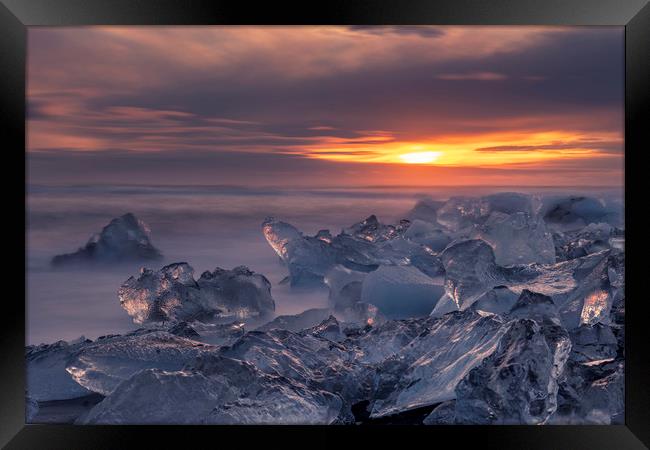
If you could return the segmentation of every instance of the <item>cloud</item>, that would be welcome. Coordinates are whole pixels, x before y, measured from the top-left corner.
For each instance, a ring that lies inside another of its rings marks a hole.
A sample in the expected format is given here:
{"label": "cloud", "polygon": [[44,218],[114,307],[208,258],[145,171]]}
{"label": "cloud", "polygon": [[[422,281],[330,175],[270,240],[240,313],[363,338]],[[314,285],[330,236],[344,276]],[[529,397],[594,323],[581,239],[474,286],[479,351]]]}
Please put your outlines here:
{"label": "cloud", "polygon": [[[591,151],[590,157],[598,158],[621,153],[623,114],[623,31],[615,28],[527,27],[330,27],[105,27],[35,28],[28,30],[28,150],[34,152],[89,151],[102,152],[167,153],[184,152],[189,161],[184,170],[196,170],[210,151],[255,165],[254,159],[236,159],[233,154],[290,154],[292,161],[339,155],[373,162],[389,148],[419,143],[446,148],[460,156],[473,153],[484,159],[502,154],[558,152],[578,139],[598,138],[599,142],[580,142],[579,148]],[[150,159],[139,170],[144,173],[155,163]],[[558,148],[553,139],[572,139]],[[61,178],[73,176],[69,171],[62,171]],[[299,166],[305,170],[323,166]]]}
{"label": "cloud", "polygon": [[506,145],[477,148],[473,151],[485,153],[516,152],[555,151],[559,151],[581,149],[585,149],[596,150],[605,153],[622,153],[623,149],[623,139],[608,141],[590,138],[582,138],[576,139],[570,142],[552,142],[548,144],[536,145]]}
{"label": "cloud", "polygon": [[356,32],[373,34],[378,35],[386,35],[390,34],[405,35],[414,35],[425,38],[435,38],[443,36],[445,34],[444,27],[424,25],[402,25],[396,26],[392,25],[388,26],[384,25],[357,25],[348,27],[351,31]]}
{"label": "cloud", "polygon": [[437,75],[437,78],[443,80],[462,80],[485,81],[498,81],[507,79],[508,77],[505,75],[493,72],[474,72],[472,73],[455,73],[441,74]]}

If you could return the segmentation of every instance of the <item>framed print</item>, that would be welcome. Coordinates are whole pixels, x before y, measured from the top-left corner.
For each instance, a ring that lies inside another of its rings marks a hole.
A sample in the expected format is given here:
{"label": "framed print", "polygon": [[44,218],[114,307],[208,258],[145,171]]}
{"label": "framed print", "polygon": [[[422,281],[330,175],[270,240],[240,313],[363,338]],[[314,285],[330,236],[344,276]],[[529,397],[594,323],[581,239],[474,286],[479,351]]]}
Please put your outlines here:
{"label": "framed print", "polygon": [[[329,2],[316,8],[222,2],[2,1],[3,123],[7,144],[11,225],[24,208],[24,247],[5,257],[14,272],[21,253],[25,259],[25,283],[5,301],[2,444],[9,448],[116,448],[137,446],[136,438],[167,447],[224,438],[282,442],[285,434],[331,447],[344,440],[399,445],[408,437],[499,448],[645,448],[649,443],[646,333],[641,254],[638,176],[647,137],[650,7],[644,1],[492,2]],[[24,182],[24,198],[14,187]]]}

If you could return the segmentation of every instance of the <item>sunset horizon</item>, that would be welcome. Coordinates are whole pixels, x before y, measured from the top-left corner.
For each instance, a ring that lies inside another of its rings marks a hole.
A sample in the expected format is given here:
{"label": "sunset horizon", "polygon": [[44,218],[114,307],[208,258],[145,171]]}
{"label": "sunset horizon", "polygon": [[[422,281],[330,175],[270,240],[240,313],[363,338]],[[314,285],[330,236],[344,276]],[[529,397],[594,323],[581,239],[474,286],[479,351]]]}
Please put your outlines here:
{"label": "sunset horizon", "polygon": [[615,58],[623,58],[623,30],[613,27],[314,26],[310,27],[98,27],[42,28],[29,30],[27,156],[30,183],[74,184],[87,182],[147,184],[155,180],[173,184],[207,184],[282,185],[365,186],[500,186],[621,186],[623,182],[623,73]]}

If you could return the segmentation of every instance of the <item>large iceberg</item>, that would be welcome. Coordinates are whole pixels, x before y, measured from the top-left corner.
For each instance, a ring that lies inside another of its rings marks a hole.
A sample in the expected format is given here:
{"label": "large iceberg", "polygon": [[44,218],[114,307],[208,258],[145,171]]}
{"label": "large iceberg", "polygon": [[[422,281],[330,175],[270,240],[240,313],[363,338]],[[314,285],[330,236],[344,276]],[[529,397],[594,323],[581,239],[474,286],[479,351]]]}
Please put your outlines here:
{"label": "large iceberg", "polygon": [[212,272],[206,271],[195,281],[193,274],[193,268],[186,263],[175,263],[166,266],[157,271],[142,269],[138,278],[131,277],[120,287],[118,294],[120,303],[136,324],[190,321],[209,322],[227,319],[245,319],[263,317],[272,313],[276,307],[270,291],[271,285],[264,275],[257,274],[242,266],[229,270],[217,268]]}
{"label": "large iceberg", "polygon": [[157,260],[162,259],[161,252],[150,243],[150,230],[144,222],[138,219],[131,213],[128,213],[114,219],[98,233],[92,236],[85,246],[73,253],[58,255],[52,259],[52,265],[59,266],[74,264],[105,263],[111,263],[131,261]]}

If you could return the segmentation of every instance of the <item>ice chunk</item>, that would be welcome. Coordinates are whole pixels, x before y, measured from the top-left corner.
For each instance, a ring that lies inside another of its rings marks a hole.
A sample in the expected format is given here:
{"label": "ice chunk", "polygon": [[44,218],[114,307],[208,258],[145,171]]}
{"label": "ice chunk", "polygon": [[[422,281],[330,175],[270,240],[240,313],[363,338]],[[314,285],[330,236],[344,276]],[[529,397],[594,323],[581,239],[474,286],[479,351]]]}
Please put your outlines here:
{"label": "ice chunk", "polygon": [[251,363],[261,371],[274,376],[287,378],[310,387],[337,393],[351,405],[367,396],[372,384],[371,371],[357,363],[355,352],[350,350],[344,345],[333,341],[321,335],[325,333],[334,338],[330,332],[338,326],[337,321],[327,320],[322,325],[297,333],[279,329],[273,329],[265,332],[255,331],[249,332],[229,347],[223,347],[220,351],[221,355]]}
{"label": "ice chunk", "polygon": [[410,221],[405,219],[401,221],[397,226],[381,224],[375,215],[371,215],[366,219],[343,230],[343,234],[349,235],[358,239],[370,242],[381,242],[393,239],[408,229],[410,225]]}
{"label": "ice chunk", "polygon": [[159,260],[163,255],[151,244],[149,236],[150,232],[145,223],[138,219],[131,212],[114,219],[102,229],[101,233],[94,235],[85,246],[74,253],[58,255],[52,259],[52,265],[57,266],[76,264],[103,263],[113,263],[125,261]]}
{"label": "ice chunk", "polygon": [[26,348],[26,387],[28,396],[34,400],[39,401],[62,400],[71,399],[86,396],[92,392],[77,383],[65,369],[68,362],[79,349],[86,345],[88,341],[74,344],[70,344],[64,341],[59,341],[52,344],[43,344],[36,346],[30,346]]}
{"label": "ice chunk", "polygon": [[492,212],[484,223],[477,227],[472,233],[471,237],[475,239],[481,239],[493,247],[496,261],[498,265],[507,266],[517,264],[540,263],[555,263],[555,248],[553,238],[541,218],[522,212],[507,214],[500,212]]}
{"label": "ice chunk", "polygon": [[562,324],[570,329],[577,327],[582,323],[608,322],[613,297],[609,277],[609,267],[615,264],[613,255],[608,251],[554,264],[533,264],[504,267],[495,264],[491,247],[480,240],[467,240],[453,243],[441,255],[446,272],[445,279],[445,293],[432,312],[432,316],[439,316],[450,311],[466,309],[487,292],[497,286],[504,286],[519,295],[524,289],[551,297],[559,312]]}
{"label": "ice chunk", "polygon": [[418,201],[411,211],[406,216],[412,221],[424,221],[433,224],[437,224],[437,211],[444,203],[444,201],[439,201],[429,198],[425,198]]}
{"label": "ice chunk", "polygon": [[592,325],[582,325],[571,332],[571,340],[573,344],[571,359],[576,362],[588,365],[596,365],[613,360],[617,357],[618,343],[616,337],[609,326],[599,323]]}
{"label": "ice chunk", "polygon": [[278,316],[269,322],[255,329],[258,331],[268,331],[274,329],[282,329],[294,332],[297,332],[314,326],[327,319],[331,313],[330,308],[313,308],[296,315],[284,315]]}
{"label": "ice chunk", "polygon": [[169,371],[179,370],[189,361],[201,355],[214,351],[215,347],[180,337],[161,331],[155,331],[142,334],[138,333],[103,339],[86,345],[70,357],[66,365],[66,370],[79,385],[89,390],[106,396],[112,393],[117,385],[141,370],[149,368],[156,368]]}
{"label": "ice chunk", "polygon": [[489,290],[496,286],[501,285],[493,250],[488,244],[481,240],[465,240],[450,244],[440,256],[446,272],[445,279],[445,296],[440,299],[431,315],[440,315],[451,310],[463,310],[469,307]]}
{"label": "ice chunk", "polygon": [[608,224],[602,223],[595,224],[593,223],[577,231],[562,233],[555,233],[554,238],[556,250],[556,254],[559,260],[566,260],[580,257],[612,248],[619,250],[623,249],[624,245],[624,231]]}
{"label": "ice chunk", "polygon": [[194,322],[190,323],[184,322],[180,322],[165,330],[174,335],[214,345],[228,345],[243,336],[245,331],[243,322],[219,323],[212,323]]}
{"label": "ice chunk", "polygon": [[441,207],[437,211],[437,221],[452,231],[458,231],[476,224],[483,224],[492,212],[497,212],[507,215],[521,213],[530,216],[535,216],[539,207],[531,196],[525,194],[515,193],[499,193],[479,198],[471,197],[452,197]]}
{"label": "ice chunk", "polygon": [[457,423],[470,424],[544,424],[555,411],[557,406],[558,378],[564,368],[571,346],[568,334],[560,326],[552,325],[542,327],[532,320],[520,319],[511,324],[508,331],[501,339],[495,351],[478,366],[468,373],[456,388],[456,396],[455,419]]}
{"label": "ice chunk", "polygon": [[434,224],[420,220],[414,220],[409,228],[404,234],[404,238],[405,238],[416,243],[424,245],[435,252],[440,252],[449,244],[451,240],[450,236]]}
{"label": "ice chunk", "polygon": [[375,401],[372,410],[371,417],[383,417],[453,399],[455,398],[454,388],[472,368],[479,364],[494,351],[500,338],[507,329],[501,319],[494,315],[484,316],[472,311],[466,311],[448,314],[438,319],[429,319],[429,325],[393,356],[385,361],[379,368],[379,378]]}
{"label": "ice chunk", "polygon": [[604,203],[600,200],[584,196],[570,196],[568,197],[549,197],[544,199],[541,213],[548,224],[554,228],[562,231],[579,229],[591,223],[600,222],[611,222],[616,223],[616,212],[606,209]]}
{"label": "ice chunk", "polygon": [[490,214],[489,203],[484,199],[468,197],[452,197],[441,207],[437,210],[437,221],[442,225],[452,231],[457,231],[480,222]]}
{"label": "ice chunk", "polygon": [[334,308],[343,309],[351,306],[355,303],[361,301],[361,292],[363,280],[367,274],[364,272],[353,271],[341,265],[336,265],[325,275],[324,280],[329,289],[329,303]]}
{"label": "ice chunk", "polygon": [[362,284],[361,301],[377,306],[382,313],[390,318],[400,318],[421,316],[429,314],[442,294],[442,288],[430,278],[417,269],[411,266],[383,266],[366,276]]}
{"label": "ice chunk", "polygon": [[559,383],[558,400],[558,406],[557,410],[547,423],[554,424],[595,424],[606,425],[623,423],[624,413],[624,362],[620,360],[608,361],[578,362],[572,358],[579,355],[573,351],[570,359]]}
{"label": "ice chunk", "polygon": [[148,269],[142,269],[139,278],[131,277],[120,287],[118,294],[121,305],[133,319],[134,323],[196,321],[209,322],[226,317],[241,319],[253,318],[270,314],[276,308],[270,292],[270,282],[262,275],[256,274],[243,266],[228,270],[218,268],[213,272],[204,272],[198,281],[194,280],[192,267],[185,263],[174,263],[155,271]]}
{"label": "ice chunk", "polygon": [[218,356],[207,356],[196,360],[180,371],[166,371],[158,369],[143,370],[120,385],[113,394],[92,409],[79,423],[86,424],[332,424],[343,415],[343,401],[337,395],[318,390],[313,390],[293,380],[268,375],[246,362]]}
{"label": "ice chunk", "polygon": [[453,425],[455,422],[455,400],[451,400],[442,403],[439,405],[424,419],[423,424],[426,425]]}
{"label": "ice chunk", "polygon": [[357,326],[369,327],[378,326],[386,322],[386,318],[375,305],[362,302],[357,302],[351,306],[342,310],[338,310],[334,313],[347,325],[352,327]]}
{"label": "ice chunk", "polygon": [[541,207],[541,202],[539,198],[527,194],[512,192],[503,192],[489,195],[484,198],[489,205],[490,211],[495,212],[499,212],[510,215],[510,214],[523,213],[532,216],[537,214]]}
{"label": "ice chunk", "polygon": [[323,277],[335,263],[336,258],[327,239],[320,237],[313,237],[303,236],[301,232],[291,225],[269,216],[262,224],[263,233],[267,241],[280,257],[287,264],[290,275],[290,282],[292,286],[321,286],[323,282]]}
{"label": "ice chunk", "polygon": [[547,296],[526,290],[523,290],[520,296],[509,312],[509,316],[515,318],[525,318],[534,320],[540,325],[546,322],[551,322],[556,324],[560,323],[558,311],[556,306],[551,298]]}
{"label": "ice chunk", "polygon": [[336,342],[340,342],[346,339],[346,335],[342,332],[341,326],[337,319],[332,314],[327,319],[314,327],[307,329],[303,333],[330,340]]}
{"label": "ice chunk", "polygon": [[505,314],[509,312],[516,302],[519,297],[518,295],[505,286],[497,286],[483,294],[472,306],[472,309],[497,314]]}
{"label": "ice chunk", "polygon": [[271,294],[271,284],[265,276],[256,273],[244,266],[238,266],[231,270],[216,268],[213,272],[205,271],[197,281],[199,289],[202,310],[222,310],[221,316],[230,316],[241,319],[270,315],[275,309],[275,304]]}

